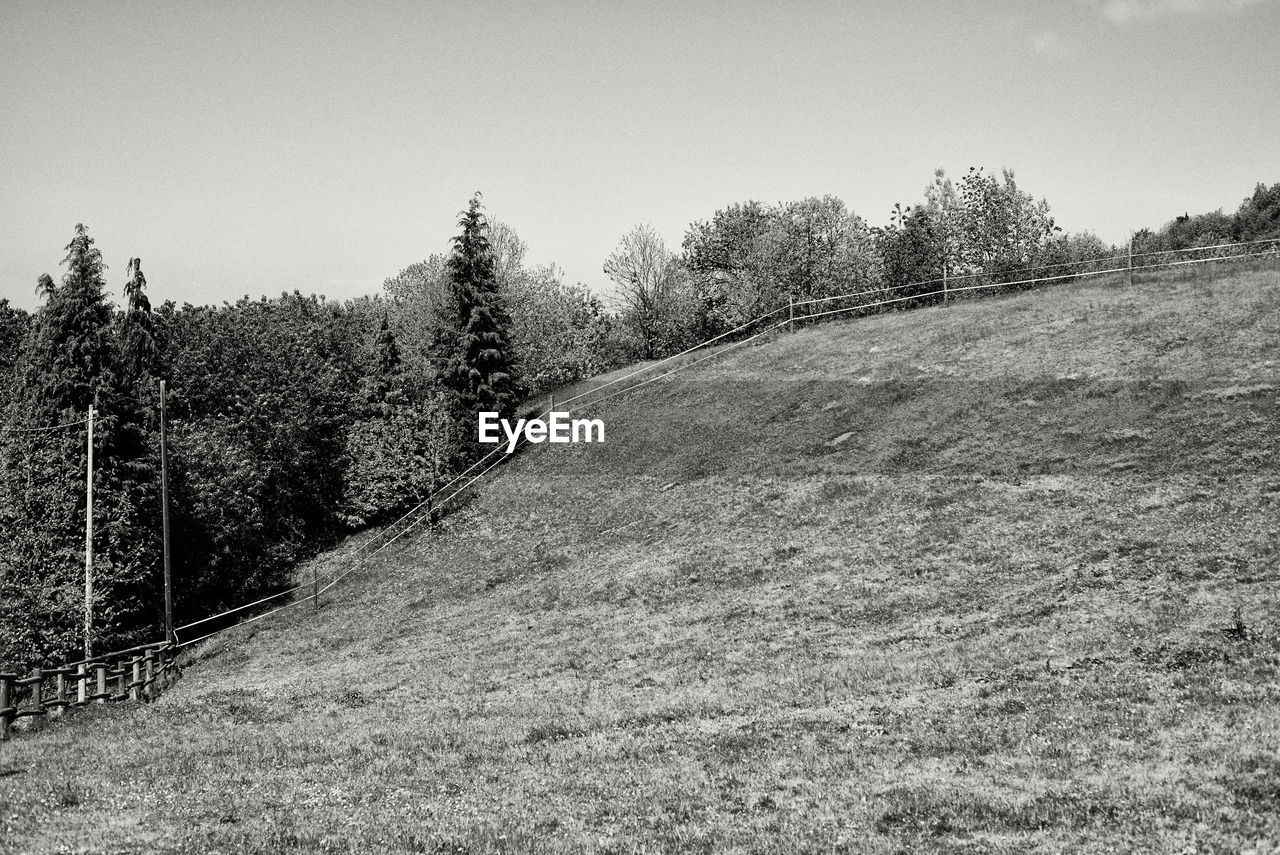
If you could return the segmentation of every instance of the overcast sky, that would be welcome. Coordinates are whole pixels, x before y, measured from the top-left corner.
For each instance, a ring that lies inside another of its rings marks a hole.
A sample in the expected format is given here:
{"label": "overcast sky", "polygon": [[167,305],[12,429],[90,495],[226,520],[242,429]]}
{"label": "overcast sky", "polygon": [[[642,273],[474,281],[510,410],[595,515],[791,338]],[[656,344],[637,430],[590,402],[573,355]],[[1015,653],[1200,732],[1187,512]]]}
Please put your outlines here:
{"label": "overcast sky", "polygon": [[914,203],[938,166],[959,177],[972,165],[1013,168],[1023,189],[1047,198],[1060,225],[1121,243],[1133,228],[1158,226],[1183,211],[1233,210],[1258,181],[1280,182],[1280,1],[1263,0],[1005,0],[1001,2],[389,2],[21,3],[0,0],[0,296],[30,309],[37,277],[58,267],[76,222],[85,222],[105,257],[116,303],[129,256],[141,256],[153,301],[212,302],[297,289],[341,299],[380,291],[384,278],[446,246],[471,192],[482,189],[489,214],[515,226],[535,263],[557,262],[569,278],[603,290],[602,262],[626,230],[649,221],[677,248],[687,224],[747,198],[773,203],[832,192],[873,225],[883,225],[894,202]]}

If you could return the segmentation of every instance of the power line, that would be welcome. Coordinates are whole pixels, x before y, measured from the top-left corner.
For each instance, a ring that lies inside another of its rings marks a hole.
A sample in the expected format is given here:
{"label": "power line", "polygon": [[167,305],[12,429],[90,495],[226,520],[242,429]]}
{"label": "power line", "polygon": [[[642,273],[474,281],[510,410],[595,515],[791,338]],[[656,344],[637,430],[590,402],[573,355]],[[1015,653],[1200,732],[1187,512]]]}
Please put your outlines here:
{"label": "power line", "polygon": [[0,428],[0,433],[19,434],[48,432],[86,424],[90,420],[85,419],[52,426],[33,428]]}

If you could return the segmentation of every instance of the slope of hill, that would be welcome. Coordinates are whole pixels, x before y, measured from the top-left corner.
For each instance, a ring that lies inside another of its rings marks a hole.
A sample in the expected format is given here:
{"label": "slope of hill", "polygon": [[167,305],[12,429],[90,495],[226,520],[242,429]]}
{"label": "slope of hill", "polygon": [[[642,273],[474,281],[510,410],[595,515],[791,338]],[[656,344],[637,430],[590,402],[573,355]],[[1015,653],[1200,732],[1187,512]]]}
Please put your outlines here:
{"label": "slope of hill", "polygon": [[[604,445],[539,446],[502,467],[470,505],[342,583],[317,614],[300,608],[205,644],[179,686],[145,708],[95,710],[0,746],[0,850],[19,852],[1029,852],[1238,852],[1280,841],[1280,419],[1280,274],[1260,270],[1171,276],[1129,288],[1101,282],[807,328],[743,348],[596,408],[607,425]],[[321,560],[341,567],[342,549]]]}

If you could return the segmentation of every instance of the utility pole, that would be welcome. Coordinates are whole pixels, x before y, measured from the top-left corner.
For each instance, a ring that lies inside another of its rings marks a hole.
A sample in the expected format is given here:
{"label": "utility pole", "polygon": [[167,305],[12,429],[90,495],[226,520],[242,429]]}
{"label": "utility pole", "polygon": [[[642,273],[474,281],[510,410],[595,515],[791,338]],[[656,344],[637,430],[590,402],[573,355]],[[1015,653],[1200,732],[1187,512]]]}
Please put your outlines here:
{"label": "utility pole", "polygon": [[160,445],[161,467],[163,555],[165,625],[166,639],[170,642],[175,641],[173,626],[170,545],[169,505],[168,486],[167,447],[166,382],[160,379]]}
{"label": "utility pole", "polygon": [[86,497],[85,594],[84,641],[84,651],[86,659],[92,657],[93,604],[93,459],[95,407],[91,405],[88,410]]}

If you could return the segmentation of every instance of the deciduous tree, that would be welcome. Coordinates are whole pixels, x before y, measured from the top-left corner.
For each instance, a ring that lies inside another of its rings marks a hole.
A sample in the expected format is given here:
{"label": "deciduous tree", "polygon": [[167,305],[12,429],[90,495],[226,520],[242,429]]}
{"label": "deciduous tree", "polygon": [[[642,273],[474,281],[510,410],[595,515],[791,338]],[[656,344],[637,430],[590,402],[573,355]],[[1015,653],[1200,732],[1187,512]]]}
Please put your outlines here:
{"label": "deciduous tree", "polygon": [[686,344],[695,321],[695,304],[691,282],[678,256],[668,250],[661,237],[651,225],[641,223],[626,234],[604,264],[604,271],[616,285],[616,300],[621,320],[635,335],[639,357],[651,359]]}

